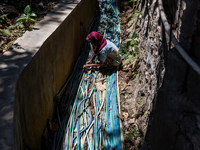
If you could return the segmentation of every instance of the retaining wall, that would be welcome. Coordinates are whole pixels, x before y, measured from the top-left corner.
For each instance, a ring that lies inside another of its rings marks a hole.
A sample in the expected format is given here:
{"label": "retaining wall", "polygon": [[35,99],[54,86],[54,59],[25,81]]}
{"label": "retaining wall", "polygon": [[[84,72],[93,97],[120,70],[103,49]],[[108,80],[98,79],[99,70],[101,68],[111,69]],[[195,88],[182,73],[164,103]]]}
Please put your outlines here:
{"label": "retaining wall", "polygon": [[[13,100],[14,102],[14,121],[13,119],[15,146],[15,150],[30,149],[41,149],[41,141],[44,130],[47,124],[47,119],[52,119],[54,112],[54,105],[53,98],[59,91],[69,76],[78,57],[87,34],[86,30],[87,30],[94,17],[97,6],[97,0],[77,0],[75,1],[63,0],[55,7],[53,11],[48,14],[42,21],[35,25],[33,31],[26,32],[23,37],[18,39],[11,50],[4,54],[0,59],[1,83],[0,95],[1,116],[6,115],[7,111],[2,114],[2,110],[5,110],[5,106],[9,106],[11,115],[9,124],[12,128]],[[6,138],[7,131],[6,130],[6,124],[0,126],[3,136],[5,137],[3,142],[4,146],[3,149],[8,149]],[[12,135],[13,133],[11,129],[7,128]],[[12,145],[8,148],[12,149]]]}
{"label": "retaining wall", "polygon": [[[200,104],[199,99],[200,81],[200,77],[188,64],[179,53],[170,39],[166,32],[161,18],[160,17],[160,13],[158,0],[142,0],[139,6],[139,10],[142,15],[142,19],[139,19],[136,26],[139,33],[141,54],[141,60],[142,58],[140,73],[140,78],[141,84],[145,86],[142,90],[146,97],[146,101],[149,105],[151,109],[150,117],[147,121],[146,125],[148,125],[141,150],[200,150],[200,145],[199,141],[200,135],[200,119],[199,110]],[[200,41],[199,30],[199,11],[200,13],[199,1],[196,0],[192,1],[185,1],[187,0],[180,1],[168,0],[166,1],[162,0],[164,8],[164,11],[172,28],[172,32],[179,42],[179,43],[195,62],[200,66],[199,53],[199,45]],[[144,120],[141,124],[139,119],[139,128],[143,128],[144,124]]]}

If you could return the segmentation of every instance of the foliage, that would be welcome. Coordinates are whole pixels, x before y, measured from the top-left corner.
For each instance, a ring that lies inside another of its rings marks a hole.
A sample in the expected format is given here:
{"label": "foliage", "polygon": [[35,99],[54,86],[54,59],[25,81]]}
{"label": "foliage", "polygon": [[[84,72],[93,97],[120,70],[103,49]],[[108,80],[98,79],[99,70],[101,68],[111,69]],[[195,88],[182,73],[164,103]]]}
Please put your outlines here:
{"label": "foliage", "polygon": [[10,20],[8,19],[7,15],[9,14],[2,14],[4,15],[0,15],[0,22],[1,24],[6,23]]}
{"label": "foliage", "polygon": [[18,23],[18,21],[22,21],[24,25],[29,26],[30,26],[31,23],[35,23],[38,21],[32,18],[33,17],[37,17],[37,15],[33,12],[31,12],[31,9],[29,5],[27,5],[24,10],[24,13],[20,16],[21,17],[16,20]]}
{"label": "foliage", "polygon": [[14,25],[9,26],[8,29],[10,30],[19,29],[23,30],[24,28],[24,26],[22,22],[19,22]]}
{"label": "foliage", "polygon": [[139,4],[140,0],[129,0],[129,2],[132,6],[133,4],[133,8],[137,8],[137,7]]}
{"label": "foliage", "polygon": [[139,99],[140,100],[136,100],[136,102],[140,105],[144,104],[144,101]]}
{"label": "foliage", "polygon": [[133,137],[143,137],[143,133],[142,130],[138,129],[140,130],[134,129],[132,129],[127,135],[126,140],[132,140]]}
{"label": "foliage", "polygon": [[139,41],[137,37],[137,35],[134,31],[132,38],[130,39],[126,39],[123,44],[122,44],[120,49],[119,50],[120,55],[121,53],[123,60],[124,58],[123,65],[130,63],[128,64],[134,64],[136,60],[139,56],[140,55],[138,45],[139,45]]}
{"label": "foliage", "polygon": [[[1,38],[0,43],[0,55],[1,55],[11,47],[13,43],[13,41],[22,36],[26,30],[30,30],[30,25],[33,23],[37,22],[37,20],[35,20],[35,17],[40,20],[41,16],[43,16],[51,10],[56,4],[59,0],[51,0],[54,2],[45,2],[41,0],[38,1],[34,0],[28,0],[24,1],[20,0],[2,0],[2,5],[10,5],[14,7],[18,12],[17,13],[14,15],[4,14],[4,12],[0,10],[0,34]],[[21,14],[23,14],[20,17],[16,18],[16,14],[19,12]],[[42,7],[41,4],[40,6],[38,2],[42,2]],[[30,4],[30,6],[26,6],[29,4]],[[37,12],[38,16],[36,14]],[[33,11],[34,9],[34,13]],[[16,20],[17,18],[17,22]]]}
{"label": "foliage", "polygon": [[143,113],[149,115],[150,113],[150,111],[145,111],[147,112]]}
{"label": "foliage", "polygon": [[134,13],[136,17],[141,18],[142,16],[141,12],[137,10],[135,10],[135,13]]}
{"label": "foliage", "polygon": [[10,35],[10,31],[7,29],[3,29],[0,31],[3,36],[9,36]]}
{"label": "foliage", "polygon": [[140,0],[129,0],[129,4],[130,3],[138,2]]}
{"label": "foliage", "polygon": [[141,19],[142,17],[142,15],[140,11],[137,10],[136,9],[132,15],[132,21],[131,19],[130,23],[135,24],[137,23],[135,22],[139,19],[137,18]]}

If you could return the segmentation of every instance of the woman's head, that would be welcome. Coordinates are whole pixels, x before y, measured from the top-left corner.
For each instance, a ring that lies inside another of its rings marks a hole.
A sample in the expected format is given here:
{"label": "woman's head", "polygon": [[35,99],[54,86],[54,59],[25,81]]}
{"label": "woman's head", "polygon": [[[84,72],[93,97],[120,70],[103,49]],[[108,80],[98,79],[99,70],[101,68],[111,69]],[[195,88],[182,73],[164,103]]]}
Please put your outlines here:
{"label": "woman's head", "polygon": [[90,33],[86,38],[87,41],[92,43],[92,44],[94,48],[94,52],[97,52],[101,50],[107,43],[105,38],[103,38],[103,36],[99,33],[94,31]]}

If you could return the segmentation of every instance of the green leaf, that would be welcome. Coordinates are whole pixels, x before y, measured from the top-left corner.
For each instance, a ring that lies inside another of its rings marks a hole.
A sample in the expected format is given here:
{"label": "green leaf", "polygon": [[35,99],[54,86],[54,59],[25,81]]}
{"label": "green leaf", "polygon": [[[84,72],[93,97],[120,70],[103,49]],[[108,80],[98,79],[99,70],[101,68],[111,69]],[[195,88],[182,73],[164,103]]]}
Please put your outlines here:
{"label": "green leaf", "polygon": [[126,59],[123,63],[124,65],[135,60],[135,59],[134,55],[128,55]]}
{"label": "green leaf", "polygon": [[19,17],[22,18],[26,18],[28,16],[25,14],[23,14]]}
{"label": "green leaf", "polygon": [[11,30],[15,29],[15,25],[12,25],[7,28],[10,30]]}
{"label": "green leaf", "polygon": [[8,14],[3,14],[2,17],[7,17]]}
{"label": "green leaf", "polygon": [[121,47],[123,49],[127,47],[127,44],[122,44]]}
{"label": "green leaf", "polygon": [[25,20],[26,18],[26,16],[27,15],[23,14],[20,16],[21,17],[17,19],[16,22],[20,21],[21,20]]}
{"label": "green leaf", "polygon": [[25,19],[22,18],[19,18],[15,21],[17,22]]}
{"label": "green leaf", "polygon": [[32,17],[37,17],[37,15],[33,12],[29,15]]}
{"label": "green leaf", "polygon": [[140,13],[140,12],[136,10],[135,12],[138,16]]}
{"label": "green leaf", "polygon": [[126,43],[130,41],[132,41],[132,39],[127,39],[123,42]]}
{"label": "green leaf", "polygon": [[125,54],[121,57],[125,59],[128,55],[129,54]]}
{"label": "green leaf", "polygon": [[9,14],[2,14],[4,15],[0,15],[0,22],[3,23],[4,22],[8,22],[9,20],[7,16]]}
{"label": "green leaf", "polygon": [[30,18],[31,17],[30,14],[31,13],[27,14],[27,18]]}
{"label": "green leaf", "polygon": [[134,43],[133,39],[130,43],[131,48],[133,45],[134,47]]}
{"label": "green leaf", "polygon": [[1,30],[2,35],[5,36],[9,36],[11,34],[9,30],[5,29]]}
{"label": "green leaf", "polygon": [[32,18],[30,18],[30,22],[33,23],[39,22],[38,21]]}
{"label": "green leaf", "polygon": [[16,23],[15,26],[19,29],[25,28],[24,27],[24,26],[22,22],[18,22],[20,23]]}
{"label": "green leaf", "polygon": [[137,33],[134,32],[132,36],[132,39],[138,38],[136,37],[138,36]]}
{"label": "green leaf", "polygon": [[29,5],[27,5],[24,10],[25,15],[26,14],[29,14],[31,11],[31,9]]}

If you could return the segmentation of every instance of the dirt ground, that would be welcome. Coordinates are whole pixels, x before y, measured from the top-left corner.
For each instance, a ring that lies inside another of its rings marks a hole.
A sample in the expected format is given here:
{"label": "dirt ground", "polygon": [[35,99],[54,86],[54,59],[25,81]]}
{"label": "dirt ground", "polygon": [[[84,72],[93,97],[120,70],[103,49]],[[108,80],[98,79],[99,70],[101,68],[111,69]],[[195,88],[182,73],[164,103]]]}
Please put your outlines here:
{"label": "dirt ground", "polygon": [[[146,111],[145,106],[146,108],[148,104],[146,104],[143,100],[144,96],[142,93],[138,94],[140,91],[140,87],[143,85],[140,85],[140,80],[141,76],[139,74],[140,64],[140,60],[137,61],[139,62],[134,65],[127,67],[126,65],[121,67],[119,70],[118,75],[118,83],[119,87],[120,99],[121,112],[120,116],[122,120],[123,124],[124,137],[125,141],[125,146],[126,150],[139,150],[141,147],[145,134],[147,125],[145,124],[148,120],[150,111]],[[131,38],[134,25],[132,21],[133,17],[133,12],[134,12],[133,8],[127,0],[122,0],[120,6],[121,28],[121,43],[123,43],[125,39]]]}

